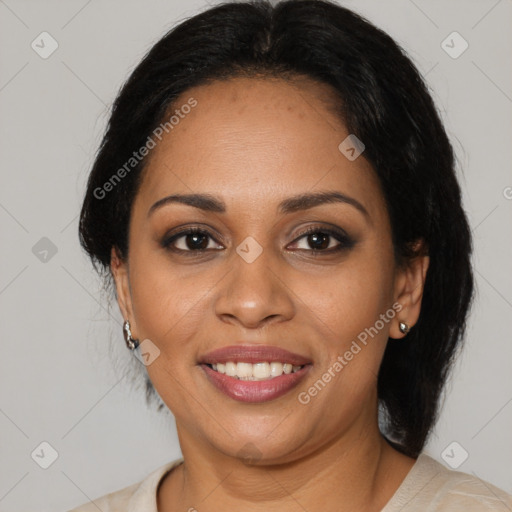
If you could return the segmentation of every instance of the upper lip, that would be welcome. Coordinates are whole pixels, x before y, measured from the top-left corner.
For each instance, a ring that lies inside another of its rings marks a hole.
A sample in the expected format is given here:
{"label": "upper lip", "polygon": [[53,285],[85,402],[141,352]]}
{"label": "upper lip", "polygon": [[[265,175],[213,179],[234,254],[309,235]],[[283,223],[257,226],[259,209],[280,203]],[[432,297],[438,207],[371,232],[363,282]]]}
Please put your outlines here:
{"label": "upper lip", "polygon": [[200,364],[213,364],[231,362],[245,362],[249,363],[268,362],[275,362],[288,363],[297,366],[303,366],[312,362],[305,357],[276,346],[260,345],[239,345],[227,346],[209,352],[201,357],[199,361]]}

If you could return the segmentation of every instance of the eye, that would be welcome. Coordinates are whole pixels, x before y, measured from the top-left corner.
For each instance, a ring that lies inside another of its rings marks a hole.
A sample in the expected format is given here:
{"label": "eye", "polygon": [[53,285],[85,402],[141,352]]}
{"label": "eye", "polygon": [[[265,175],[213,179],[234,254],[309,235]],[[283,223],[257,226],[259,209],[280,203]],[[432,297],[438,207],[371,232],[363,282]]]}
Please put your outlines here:
{"label": "eye", "polygon": [[211,249],[218,250],[218,247],[212,247],[210,242],[215,242],[213,238],[209,232],[198,228],[189,228],[164,238],[161,245],[165,248],[174,252],[191,253],[193,252],[198,253]]}
{"label": "eye", "polygon": [[[291,244],[297,244],[303,240],[306,247],[295,247],[301,251],[307,251],[315,254],[324,253],[328,254],[351,248],[355,242],[342,230],[337,230],[329,228],[312,227],[300,233],[299,237]],[[174,252],[186,254],[190,255],[204,252],[208,250],[219,250],[224,247],[217,243],[209,231],[195,227],[191,227],[166,237],[161,242],[162,247]]]}
{"label": "eye", "polygon": [[299,250],[304,250],[312,252],[313,254],[322,253],[332,253],[353,247],[354,241],[342,230],[336,230],[329,228],[311,227],[301,233],[300,236],[292,243],[296,244],[303,239],[305,247],[298,247]]}

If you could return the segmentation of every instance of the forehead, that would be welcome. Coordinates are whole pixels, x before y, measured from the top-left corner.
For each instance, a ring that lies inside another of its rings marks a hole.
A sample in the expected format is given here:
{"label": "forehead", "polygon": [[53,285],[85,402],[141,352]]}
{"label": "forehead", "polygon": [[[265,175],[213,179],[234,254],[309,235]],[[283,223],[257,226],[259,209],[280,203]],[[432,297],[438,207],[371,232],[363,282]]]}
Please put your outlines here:
{"label": "forehead", "polygon": [[[223,196],[229,205],[230,198],[248,204],[268,203],[271,196],[282,197],[314,190],[313,188],[334,189],[360,197],[379,195],[379,186],[375,174],[363,156],[351,161],[343,155],[338,146],[350,135],[340,118],[328,106],[336,99],[329,86],[308,80],[292,83],[278,79],[235,78],[189,89],[176,101],[170,114],[178,110],[179,120],[150,153],[140,193],[146,201],[155,201],[167,194],[177,193],[205,192]],[[180,110],[180,106],[190,103],[190,98],[197,102],[193,108]]]}

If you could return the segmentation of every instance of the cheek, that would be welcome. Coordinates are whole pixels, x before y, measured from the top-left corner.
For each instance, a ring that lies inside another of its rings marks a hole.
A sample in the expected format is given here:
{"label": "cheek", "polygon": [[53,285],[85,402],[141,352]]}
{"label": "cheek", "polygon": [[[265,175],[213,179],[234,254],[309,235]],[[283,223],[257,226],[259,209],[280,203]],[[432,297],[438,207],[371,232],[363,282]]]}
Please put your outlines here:
{"label": "cheek", "polygon": [[134,250],[130,257],[130,275],[132,302],[134,314],[137,321],[138,334],[153,341],[162,349],[184,345],[200,324],[198,318],[208,299],[208,290],[214,286],[216,281],[209,273],[193,271],[193,266],[189,265],[186,269],[181,269],[177,264],[172,264],[158,251],[152,251]]}
{"label": "cheek", "polygon": [[[321,323],[328,329],[331,348],[341,349],[361,332],[370,327],[391,307],[392,291],[392,265],[390,260],[383,251],[376,258],[371,251],[359,251],[361,252],[323,276],[304,276],[296,281],[293,286],[294,293],[303,299],[307,307]],[[383,330],[387,332],[388,322]]]}
{"label": "cheek", "polygon": [[[377,259],[372,251],[362,251],[358,256],[348,260],[329,276],[321,279],[309,277],[301,281],[303,287],[294,289],[299,296],[306,297],[304,312],[315,324],[322,350],[318,352],[319,362],[315,371],[313,382],[320,380],[329,381],[325,388],[320,384],[316,387],[323,390],[317,393],[316,389],[304,390],[320,404],[331,401],[340,405],[333,414],[340,418],[362,408],[375,389],[378,372],[388,338],[390,321],[396,313],[392,308],[392,259],[382,251]],[[388,312],[388,317],[381,321],[381,317]]]}
{"label": "cheek", "polygon": [[139,286],[135,283],[133,293],[134,312],[140,335],[151,339],[163,350],[178,349],[182,346],[186,346],[188,340],[198,328],[201,323],[199,318],[204,315],[201,310],[205,303],[205,287],[191,285],[193,283],[174,280],[167,280],[161,274],[157,280],[144,280]]}

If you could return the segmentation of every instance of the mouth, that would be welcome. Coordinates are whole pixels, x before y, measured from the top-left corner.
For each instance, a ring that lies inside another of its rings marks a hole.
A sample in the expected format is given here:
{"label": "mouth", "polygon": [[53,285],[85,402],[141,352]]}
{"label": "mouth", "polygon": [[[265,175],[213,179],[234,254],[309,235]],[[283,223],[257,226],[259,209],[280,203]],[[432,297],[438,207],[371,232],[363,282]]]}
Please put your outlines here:
{"label": "mouth", "polygon": [[207,354],[200,359],[199,364],[203,370],[208,380],[215,388],[234,400],[243,402],[258,403],[270,401],[282,396],[292,390],[306,375],[312,366],[312,361],[302,356],[277,347],[258,345],[236,345],[218,349]]}

